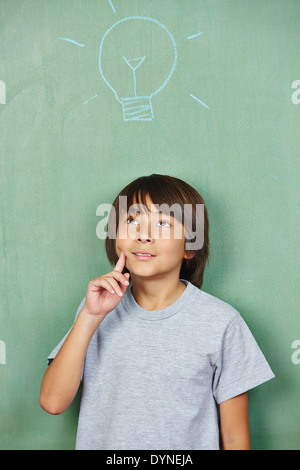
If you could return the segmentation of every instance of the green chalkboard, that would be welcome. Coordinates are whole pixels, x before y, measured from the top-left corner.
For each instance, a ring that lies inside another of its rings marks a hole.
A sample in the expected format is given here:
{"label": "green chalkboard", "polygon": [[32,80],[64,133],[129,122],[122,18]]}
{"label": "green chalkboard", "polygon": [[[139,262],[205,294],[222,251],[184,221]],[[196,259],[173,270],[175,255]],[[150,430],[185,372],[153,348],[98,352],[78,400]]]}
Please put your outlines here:
{"label": "green chalkboard", "polygon": [[296,0],[61,0],[0,0],[0,267],[0,449],[74,449],[79,398],[61,416],[50,416],[39,407],[38,398],[47,356],[68,330],[89,281],[110,269],[105,253],[103,240],[96,237],[97,207],[104,203],[111,203],[121,189],[138,176],[159,173],[179,177],[195,187],[206,200],[210,221],[211,258],[204,277],[203,289],[233,305],[245,319],[277,377],[249,393],[252,445],[253,449],[300,449],[300,335],[299,242],[300,220],[300,79],[299,56],[300,32],[300,2]]}

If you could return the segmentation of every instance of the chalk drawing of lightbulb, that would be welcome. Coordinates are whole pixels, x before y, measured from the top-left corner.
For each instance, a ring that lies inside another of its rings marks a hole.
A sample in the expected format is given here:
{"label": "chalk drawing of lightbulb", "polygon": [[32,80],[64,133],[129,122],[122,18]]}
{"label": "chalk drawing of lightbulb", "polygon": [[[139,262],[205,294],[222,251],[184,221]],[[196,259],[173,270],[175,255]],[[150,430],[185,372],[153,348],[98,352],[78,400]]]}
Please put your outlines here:
{"label": "chalk drawing of lightbulb", "polygon": [[152,98],[160,92],[168,83],[177,65],[177,48],[174,38],[168,29],[157,20],[145,17],[135,16],[122,19],[114,24],[107,30],[102,39],[99,52],[99,71],[104,81],[113,92],[117,100],[122,106],[124,121],[152,121],[153,115]]}

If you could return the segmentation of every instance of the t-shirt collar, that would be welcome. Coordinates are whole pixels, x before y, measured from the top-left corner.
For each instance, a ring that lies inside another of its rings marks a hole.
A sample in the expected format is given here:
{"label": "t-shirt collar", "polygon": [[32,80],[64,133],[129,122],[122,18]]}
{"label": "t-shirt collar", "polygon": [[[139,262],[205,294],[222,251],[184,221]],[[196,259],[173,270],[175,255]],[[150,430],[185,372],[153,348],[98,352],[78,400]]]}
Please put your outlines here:
{"label": "t-shirt collar", "polygon": [[129,313],[134,314],[138,317],[144,320],[160,320],[174,315],[179,312],[181,308],[185,305],[188,300],[196,287],[188,281],[183,279],[180,279],[186,286],[185,290],[177,300],[173,303],[165,308],[151,311],[141,307],[136,301],[131,291],[132,285],[131,280],[123,299],[123,304],[126,309]]}

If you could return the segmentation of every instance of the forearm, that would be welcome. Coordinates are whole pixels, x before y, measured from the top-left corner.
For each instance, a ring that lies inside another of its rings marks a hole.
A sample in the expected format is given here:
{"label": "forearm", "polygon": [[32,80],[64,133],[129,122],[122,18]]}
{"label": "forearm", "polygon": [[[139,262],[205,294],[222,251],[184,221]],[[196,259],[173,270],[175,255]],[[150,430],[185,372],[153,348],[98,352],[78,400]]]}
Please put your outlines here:
{"label": "forearm", "polygon": [[224,440],[222,443],[222,450],[251,450],[250,440],[249,436],[242,436],[240,437],[234,438],[230,440]]}
{"label": "forearm", "polygon": [[60,414],[66,410],[73,400],[79,387],[87,349],[91,339],[99,324],[98,319],[91,316],[83,309],[79,314],[69,334],[57,355],[49,366],[44,375],[41,386],[40,399],[40,404],[43,409],[49,413],[54,414]]}
{"label": "forearm", "polygon": [[250,450],[251,447],[250,442],[249,421],[248,408],[248,403],[247,393],[242,394],[220,404],[220,414],[221,430],[222,450]]}
{"label": "forearm", "polygon": [[49,413],[54,414],[59,414],[65,411],[73,400],[79,387],[87,349],[93,335],[107,314],[113,310],[119,303],[129,284],[128,277],[122,274],[125,264],[126,256],[122,251],[120,257],[113,271],[97,278],[89,282],[85,299],[85,306],[79,314],[69,334],[55,358],[49,366],[44,375],[41,386],[40,397],[40,404],[43,409]]}

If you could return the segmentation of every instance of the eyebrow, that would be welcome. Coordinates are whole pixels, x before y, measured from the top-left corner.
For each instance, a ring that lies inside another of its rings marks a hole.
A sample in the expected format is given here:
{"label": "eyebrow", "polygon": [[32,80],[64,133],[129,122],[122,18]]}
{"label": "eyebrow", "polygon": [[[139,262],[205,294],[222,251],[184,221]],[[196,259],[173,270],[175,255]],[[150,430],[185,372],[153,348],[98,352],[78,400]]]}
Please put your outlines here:
{"label": "eyebrow", "polygon": [[[140,215],[141,214],[141,210],[139,209],[142,209],[142,212],[145,213],[145,211],[143,210],[145,206],[141,208],[141,204],[134,204],[130,206],[126,213],[128,215],[136,215],[136,214],[138,211]],[[174,218],[174,214],[173,216],[171,213],[160,210],[154,210],[148,209],[148,210],[147,214],[151,213],[151,214],[164,216],[168,216]],[[154,204],[151,205],[154,206]]]}

